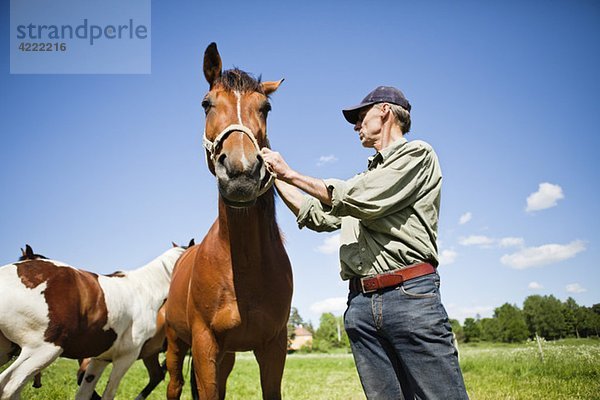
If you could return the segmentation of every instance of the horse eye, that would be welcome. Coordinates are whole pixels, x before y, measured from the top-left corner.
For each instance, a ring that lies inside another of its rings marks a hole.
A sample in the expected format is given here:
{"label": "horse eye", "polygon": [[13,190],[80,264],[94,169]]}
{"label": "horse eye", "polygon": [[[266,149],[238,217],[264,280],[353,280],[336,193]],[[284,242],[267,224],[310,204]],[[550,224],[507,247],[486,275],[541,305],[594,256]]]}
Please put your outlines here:
{"label": "horse eye", "polygon": [[212,105],[209,99],[204,99],[201,104],[206,113],[208,110]]}
{"label": "horse eye", "polygon": [[269,102],[265,102],[267,103],[264,103],[260,110],[264,115],[268,114],[269,111],[271,111],[271,104]]}

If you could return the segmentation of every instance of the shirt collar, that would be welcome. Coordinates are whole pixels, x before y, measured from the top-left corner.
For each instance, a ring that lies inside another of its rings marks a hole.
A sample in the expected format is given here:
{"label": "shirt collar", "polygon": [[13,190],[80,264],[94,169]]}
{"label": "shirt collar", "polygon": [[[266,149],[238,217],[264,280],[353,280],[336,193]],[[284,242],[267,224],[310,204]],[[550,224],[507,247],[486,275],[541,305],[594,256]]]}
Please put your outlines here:
{"label": "shirt collar", "polygon": [[393,142],[388,146],[380,151],[376,153],[372,156],[368,158],[368,168],[369,170],[374,168],[378,165],[384,162],[388,157],[399,149],[403,145],[407,142],[407,138],[403,137]]}

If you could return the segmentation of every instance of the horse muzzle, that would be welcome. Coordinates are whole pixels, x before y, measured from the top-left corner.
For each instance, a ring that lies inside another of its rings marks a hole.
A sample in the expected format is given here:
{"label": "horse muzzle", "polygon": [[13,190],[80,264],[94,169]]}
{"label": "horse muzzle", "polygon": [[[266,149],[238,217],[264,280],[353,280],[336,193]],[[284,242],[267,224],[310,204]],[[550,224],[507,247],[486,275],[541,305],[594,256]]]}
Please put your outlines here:
{"label": "horse muzzle", "polygon": [[[251,130],[243,125],[230,125],[221,132],[214,141],[210,142],[204,134],[204,146],[208,151],[213,164],[219,191],[225,203],[229,206],[239,208],[253,206],[258,198],[272,186],[275,176],[267,167],[260,153],[260,148]],[[255,150],[253,155],[234,152],[230,153],[223,151],[222,144],[233,131],[238,131],[250,138]],[[217,148],[221,148],[221,152],[216,152]]]}
{"label": "horse muzzle", "polygon": [[[225,203],[230,206],[239,208],[253,206],[258,196],[259,182],[251,177],[242,175],[235,178],[221,179],[217,178],[219,191]],[[217,169],[217,176],[219,175],[218,168]]]}

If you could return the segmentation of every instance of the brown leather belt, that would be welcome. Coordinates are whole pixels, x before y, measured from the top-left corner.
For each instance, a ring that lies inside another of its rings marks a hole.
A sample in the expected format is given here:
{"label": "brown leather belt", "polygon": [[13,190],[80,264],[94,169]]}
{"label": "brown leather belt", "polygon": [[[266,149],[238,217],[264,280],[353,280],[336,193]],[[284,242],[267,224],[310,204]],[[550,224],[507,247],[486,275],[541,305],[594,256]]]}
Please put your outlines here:
{"label": "brown leather belt", "polygon": [[435,267],[428,263],[420,263],[412,266],[396,270],[392,272],[371,276],[361,278],[355,277],[350,279],[349,284],[350,291],[355,292],[370,293],[381,289],[398,286],[404,282],[419,277],[430,274],[435,273]]}

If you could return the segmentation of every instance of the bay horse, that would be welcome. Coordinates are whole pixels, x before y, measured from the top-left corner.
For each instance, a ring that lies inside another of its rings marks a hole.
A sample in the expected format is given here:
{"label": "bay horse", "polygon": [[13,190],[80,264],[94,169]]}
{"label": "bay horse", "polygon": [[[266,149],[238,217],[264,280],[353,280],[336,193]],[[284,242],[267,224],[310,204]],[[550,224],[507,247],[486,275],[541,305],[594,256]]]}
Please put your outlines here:
{"label": "bay horse", "polygon": [[167,389],[167,399],[180,399],[183,383],[182,369],[186,353],[191,347],[196,388],[202,400],[224,399],[226,380],[234,365],[236,352],[253,350],[259,365],[263,399],[280,399],[282,378],[287,350],[287,326],[292,294],[292,271],[275,218],[275,205],[272,173],[267,170],[260,154],[260,148],[267,146],[266,121],[270,108],[269,97],[283,81],[263,82],[238,69],[222,71],[222,62],[215,43],[211,43],[205,51],[203,69],[210,88],[202,103],[206,116],[204,143],[209,171],[217,177],[218,197],[218,216],[201,243],[187,250],[177,263],[166,304],[167,368],[170,378]]}
{"label": "bay horse", "polygon": [[184,251],[184,247],[175,246],[141,268],[127,272],[120,272],[106,276],[76,269],[60,262],[41,258],[29,259],[0,267],[0,365],[6,363],[15,345],[21,348],[19,356],[0,376],[0,400],[18,398],[26,381],[53,362],[59,356],[76,359],[92,357],[75,399],[89,399],[105,367],[112,361],[113,367],[110,378],[103,394],[104,399],[114,399],[120,381],[125,373],[137,358],[144,343],[156,333],[157,314],[166,299],[174,265]]}

